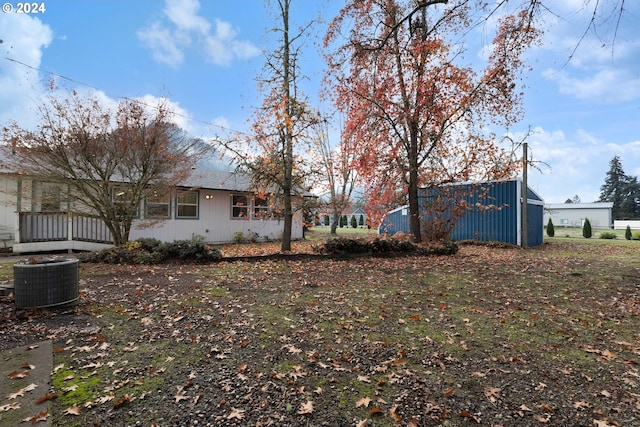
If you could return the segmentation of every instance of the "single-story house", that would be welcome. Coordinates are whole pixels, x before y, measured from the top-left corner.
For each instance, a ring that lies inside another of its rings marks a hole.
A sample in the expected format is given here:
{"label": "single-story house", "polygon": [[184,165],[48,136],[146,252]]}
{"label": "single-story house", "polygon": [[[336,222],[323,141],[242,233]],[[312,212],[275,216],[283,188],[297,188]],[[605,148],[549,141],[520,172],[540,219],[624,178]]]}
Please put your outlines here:
{"label": "single-story house", "polygon": [[[177,187],[175,192],[142,202],[139,208],[139,219],[134,221],[130,235],[131,241],[145,236],[169,242],[201,236],[209,243],[233,242],[241,232],[245,238],[260,240],[276,240],[282,238],[284,221],[270,214],[269,197],[253,192],[249,177],[233,172],[195,169],[183,186]],[[112,246],[113,242],[110,232],[101,220],[91,215],[68,214],[64,204],[56,193],[59,189],[50,184],[17,174],[0,173],[0,238],[6,248],[18,253],[65,250],[97,250]],[[303,224],[301,212],[295,212],[291,239],[303,239]]]}
{"label": "single-story house", "polygon": [[[419,194],[422,216],[423,228],[435,223],[445,223],[450,220],[450,238],[454,240],[470,240],[503,242],[522,246],[524,225],[523,206],[524,196],[527,201],[527,244],[531,246],[543,244],[543,199],[530,188],[524,190],[522,179],[513,180],[455,184],[433,189],[421,189]],[[379,233],[392,235],[400,231],[406,234],[410,233],[408,207],[402,206],[391,211],[386,214],[379,229]]]}
{"label": "single-story house", "polygon": [[613,203],[609,202],[595,202],[593,203],[568,203],[546,204],[544,214],[544,224],[546,225],[550,218],[556,227],[583,227],[584,221],[588,218],[590,223],[593,228],[611,228],[613,224],[612,211]]}

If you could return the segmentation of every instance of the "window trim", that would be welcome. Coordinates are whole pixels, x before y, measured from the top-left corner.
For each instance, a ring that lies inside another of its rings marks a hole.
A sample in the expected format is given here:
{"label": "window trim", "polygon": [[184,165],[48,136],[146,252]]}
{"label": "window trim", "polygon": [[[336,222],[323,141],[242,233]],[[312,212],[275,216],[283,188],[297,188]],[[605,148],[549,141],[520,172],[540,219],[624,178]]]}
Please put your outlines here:
{"label": "window trim", "polygon": [[[185,220],[195,220],[199,219],[200,198],[200,194],[198,190],[191,190],[187,191],[178,191],[175,197],[175,219]],[[188,216],[180,215],[179,212],[181,206],[195,206],[196,209],[195,216]],[[196,199],[195,203],[180,203],[180,197],[188,194],[196,194]]]}
{"label": "window trim", "polygon": [[[251,204],[249,194],[244,193],[244,194],[237,193],[235,194],[231,194],[230,201],[231,209],[230,216],[232,220],[250,220],[249,212],[251,211]],[[244,198],[245,202],[244,204],[237,204],[235,200],[236,197],[240,197]],[[242,215],[235,215],[235,209],[239,209],[245,213]]]}
{"label": "window trim", "polygon": [[[150,198],[155,195],[149,195],[145,197],[144,210],[144,219],[154,219],[162,220],[171,219],[172,209],[172,199],[170,195],[166,196],[165,201],[160,202],[156,201],[150,202]],[[165,215],[149,215],[149,205],[156,206],[162,206],[166,205],[166,211]],[[161,196],[156,200],[164,200]]]}

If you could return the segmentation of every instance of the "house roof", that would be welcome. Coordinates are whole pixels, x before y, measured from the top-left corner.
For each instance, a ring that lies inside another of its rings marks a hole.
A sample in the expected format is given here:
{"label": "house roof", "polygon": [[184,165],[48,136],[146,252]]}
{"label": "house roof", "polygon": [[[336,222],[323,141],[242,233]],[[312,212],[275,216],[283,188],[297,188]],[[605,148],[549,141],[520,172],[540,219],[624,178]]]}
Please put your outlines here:
{"label": "house roof", "polygon": [[545,204],[545,208],[549,210],[554,210],[577,209],[611,209],[613,206],[613,202],[595,202],[591,203],[565,203]]}
{"label": "house roof", "polygon": [[195,169],[191,175],[182,185],[186,187],[207,189],[216,190],[239,191],[246,192],[251,190],[251,180],[249,176],[239,173],[226,171],[202,169]]}

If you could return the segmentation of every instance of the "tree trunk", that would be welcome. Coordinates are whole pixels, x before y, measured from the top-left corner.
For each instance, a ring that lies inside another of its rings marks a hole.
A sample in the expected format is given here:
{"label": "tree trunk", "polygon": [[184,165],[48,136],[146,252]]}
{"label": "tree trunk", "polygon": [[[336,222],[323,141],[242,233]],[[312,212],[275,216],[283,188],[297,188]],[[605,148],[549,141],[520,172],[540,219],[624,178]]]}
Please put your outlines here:
{"label": "tree trunk", "polygon": [[416,123],[409,123],[410,141],[408,156],[409,166],[408,195],[410,222],[410,231],[412,239],[415,243],[421,243],[422,239],[421,228],[421,216],[419,198],[418,177],[418,131]]}
{"label": "tree trunk", "polygon": [[337,235],[337,228],[339,223],[339,219],[340,213],[335,207],[332,213],[332,218],[330,232],[331,235]]}

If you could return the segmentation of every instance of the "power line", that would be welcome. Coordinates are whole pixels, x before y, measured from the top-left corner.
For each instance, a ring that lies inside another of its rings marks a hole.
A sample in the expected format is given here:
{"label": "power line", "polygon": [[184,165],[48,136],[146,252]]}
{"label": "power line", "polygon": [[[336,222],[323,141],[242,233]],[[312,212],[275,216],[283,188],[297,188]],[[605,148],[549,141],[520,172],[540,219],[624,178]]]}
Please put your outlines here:
{"label": "power line", "polygon": [[[39,73],[43,73],[66,80],[75,84],[85,86],[95,90],[99,91],[102,90],[90,84],[83,82],[77,80],[55,72],[41,69],[25,63],[16,59],[5,56],[4,59],[35,71]],[[227,132],[244,135],[248,134],[246,132],[227,128],[224,126],[199,119],[194,118],[188,115],[177,112],[172,112],[177,116],[185,118],[197,123],[204,124],[209,126],[218,128]],[[139,99],[135,99],[125,96],[117,96],[114,98],[134,102],[157,110],[158,106],[153,105],[146,103]]]}

